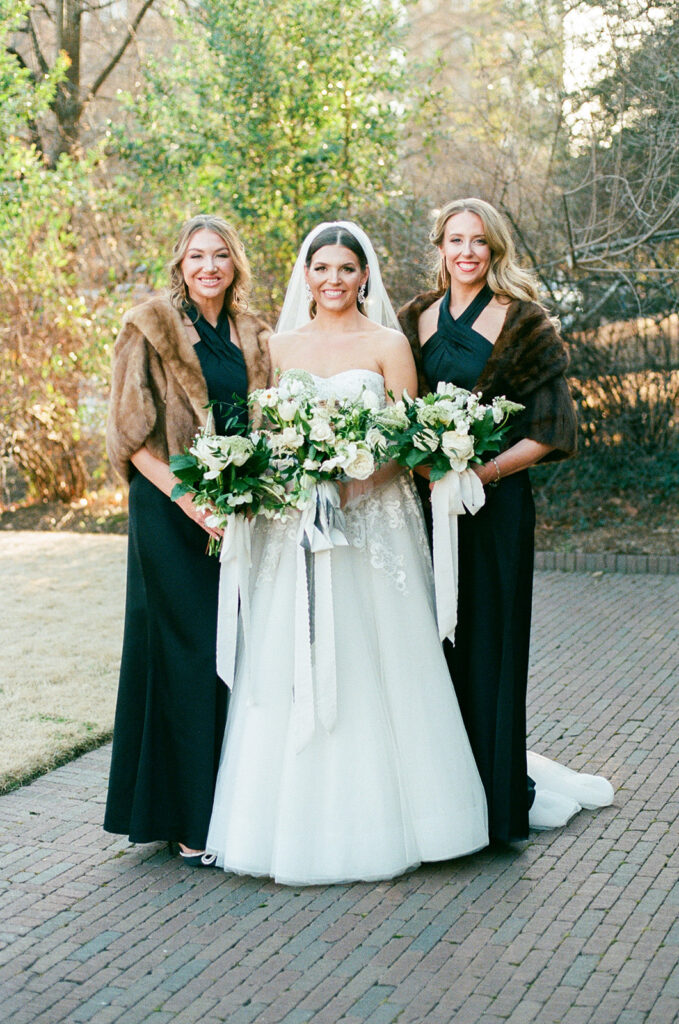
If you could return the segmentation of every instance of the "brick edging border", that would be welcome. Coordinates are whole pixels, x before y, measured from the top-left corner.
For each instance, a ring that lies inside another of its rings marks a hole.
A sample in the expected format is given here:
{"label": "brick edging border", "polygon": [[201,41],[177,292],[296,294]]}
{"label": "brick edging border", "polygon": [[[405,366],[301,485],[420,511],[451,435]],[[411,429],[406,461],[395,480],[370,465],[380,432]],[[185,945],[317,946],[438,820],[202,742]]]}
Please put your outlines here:
{"label": "brick edging border", "polygon": [[679,574],[679,555],[641,555],[606,553],[560,552],[536,551],[535,556],[535,570],[542,571],[616,572],[627,574],[647,574],[670,575]]}

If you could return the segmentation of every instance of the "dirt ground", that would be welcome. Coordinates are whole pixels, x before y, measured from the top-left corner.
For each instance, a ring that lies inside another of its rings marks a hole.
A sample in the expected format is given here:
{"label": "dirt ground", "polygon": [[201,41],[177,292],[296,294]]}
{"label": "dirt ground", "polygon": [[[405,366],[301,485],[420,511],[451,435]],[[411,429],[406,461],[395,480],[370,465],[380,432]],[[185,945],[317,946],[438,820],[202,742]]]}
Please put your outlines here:
{"label": "dirt ground", "polygon": [[122,536],[44,532],[0,532],[0,617],[3,653],[0,674],[0,716],[3,726],[0,748],[0,792],[94,746],[111,734],[122,636],[126,538]]}

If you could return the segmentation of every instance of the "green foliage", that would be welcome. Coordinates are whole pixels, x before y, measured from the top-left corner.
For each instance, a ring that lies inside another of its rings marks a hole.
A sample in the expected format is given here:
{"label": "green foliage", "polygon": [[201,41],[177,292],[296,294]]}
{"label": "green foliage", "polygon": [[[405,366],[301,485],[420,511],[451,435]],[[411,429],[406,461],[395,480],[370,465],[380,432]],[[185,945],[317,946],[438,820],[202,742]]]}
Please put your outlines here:
{"label": "green foliage", "polygon": [[100,335],[92,305],[79,286],[79,248],[82,244],[78,223],[84,209],[90,209],[92,160],[62,158],[55,169],[49,169],[30,140],[32,122],[48,106],[61,70],[36,85],[6,48],[16,21],[12,5],[0,0],[0,136],[4,150],[0,195],[0,334],[3,340],[0,356],[0,456],[12,459],[25,473],[35,496],[68,499],[81,496],[88,482],[86,459],[91,453],[97,462],[96,447],[83,432],[88,387],[99,368]]}
{"label": "green foliage", "polygon": [[253,254],[261,300],[268,305],[278,305],[301,237],[316,222],[387,204],[399,194],[398,147],[406,125],[408,74],[401,43],[400,7],[386,0],[331,0],[320,6],[310,0],[238,0],[226,6],[216,0],[205,0],[197,7],[201,25],[182,23],[181,39],[170,61],[149,62],[145,69],[146,89],[127,105],[132,124],[115,132],[119,154],[138,170],[138,194],[154,195],[153,220],[176,225],[178,219],[203,208],[223,213],[242,228],[249,252]]}

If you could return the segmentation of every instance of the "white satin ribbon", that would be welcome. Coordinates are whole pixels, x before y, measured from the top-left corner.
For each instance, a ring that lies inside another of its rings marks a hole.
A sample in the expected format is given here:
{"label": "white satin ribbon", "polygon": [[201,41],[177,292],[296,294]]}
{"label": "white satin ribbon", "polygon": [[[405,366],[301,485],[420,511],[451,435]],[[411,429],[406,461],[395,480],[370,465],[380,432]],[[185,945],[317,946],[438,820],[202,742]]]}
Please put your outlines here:
{"label": "white satin ribbon", "polygon": [[238,631],[239,607],[242,624],[242,637],[244,646],[250,633],[249,576],[251,561],[251,522],[244,514],[236,513],[228,516],[220,550],[220,569],[217,632],[217,672],[229,688],[233,687],[235,672]]}
{"label": "white satin ribbon", "polygon": [[485,504],[485,495],[483,486],[476,473],[469,468],[459,473],[453,470],[434,483],[431,494],[433,533],[433,559],[437,618],[440,640],[447,639],[454,643],[457,614],[458,592],[458,528],[457,517],[466,511],[473,515]]}
{"label": "white satin ribbon", "polygon": [[337,712],[336,659],[332,591],[331,552],[334,547],[348,545],[337,485],[322,481],[315,487],[308,506],[302,513],[298,531],[295,604],[295,621],[293,710],[297,751],[303,749],[314,735],[316,715],[328,733],[334,728]]}

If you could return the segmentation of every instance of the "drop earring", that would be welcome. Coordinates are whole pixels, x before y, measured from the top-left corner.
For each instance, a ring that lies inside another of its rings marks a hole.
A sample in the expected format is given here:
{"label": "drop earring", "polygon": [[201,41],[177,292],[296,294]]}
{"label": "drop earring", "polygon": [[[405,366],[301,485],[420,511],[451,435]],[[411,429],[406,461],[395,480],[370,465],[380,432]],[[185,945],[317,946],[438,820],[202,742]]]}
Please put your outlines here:
{"label": "drop earring", "polygon": [[365,301],[366,297],[366,288],[365,283],[362,283],[358,291],[357,298],[358,304],[362,305]]}
{"label": "drop earring", "polygon": [[309,285],[308,282],[305,282],[305,291],[307,300],[310,304],[313,298],[311,290]]}

